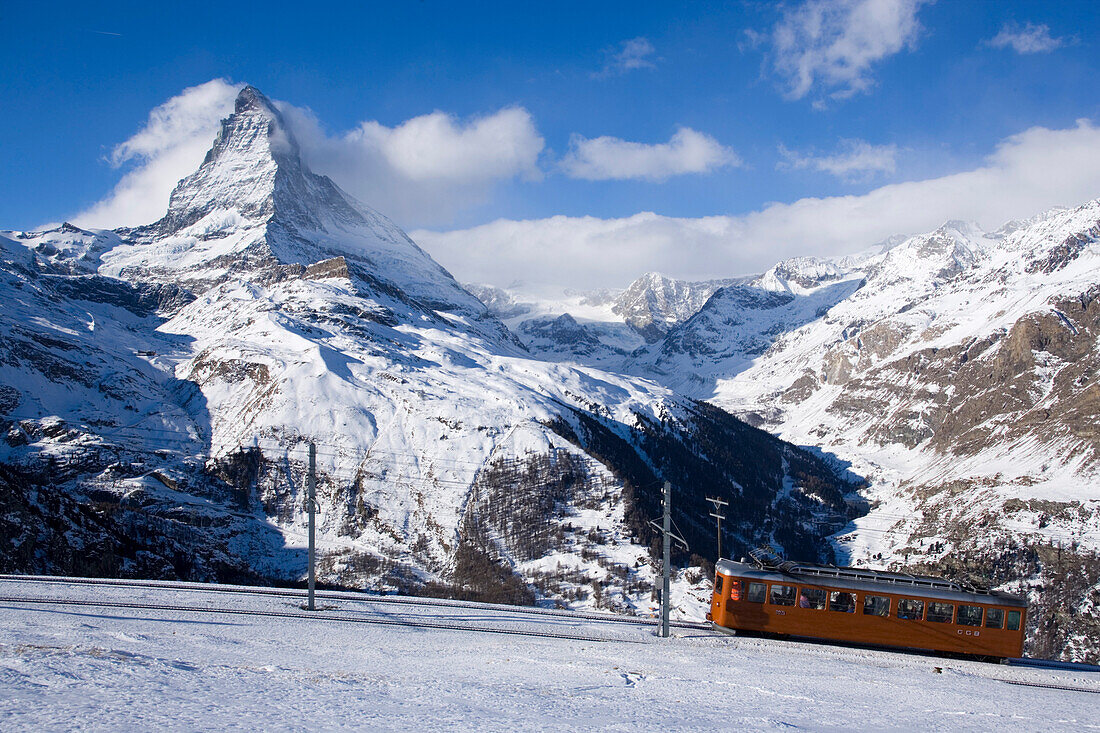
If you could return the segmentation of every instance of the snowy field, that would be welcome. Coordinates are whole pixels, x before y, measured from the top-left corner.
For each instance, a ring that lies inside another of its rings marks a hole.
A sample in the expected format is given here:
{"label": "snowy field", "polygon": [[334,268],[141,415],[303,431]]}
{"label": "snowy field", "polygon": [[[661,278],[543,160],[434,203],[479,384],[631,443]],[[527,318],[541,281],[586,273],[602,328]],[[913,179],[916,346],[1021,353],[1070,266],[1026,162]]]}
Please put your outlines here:
{"label": "snowy field", "polygon": [[[1023,668],[887,652],[726,636],[687,626],[677,627],[671,639],[656,639],[651,625],[483,606],[327,593],[319,599],[319,618],[303,618],[300,595],[212,591],[184,583],[149,586],[82,584],[0,579],[0,730],[161,730],[548,730],[569,729],[652,730],[807,728],[811,729],[1050,730],[1100,729],[1100,672]],[[578,638],[524,636],[516,632],[559,634]],[[508,633],[452,629],[440,626],[491,629]]]}

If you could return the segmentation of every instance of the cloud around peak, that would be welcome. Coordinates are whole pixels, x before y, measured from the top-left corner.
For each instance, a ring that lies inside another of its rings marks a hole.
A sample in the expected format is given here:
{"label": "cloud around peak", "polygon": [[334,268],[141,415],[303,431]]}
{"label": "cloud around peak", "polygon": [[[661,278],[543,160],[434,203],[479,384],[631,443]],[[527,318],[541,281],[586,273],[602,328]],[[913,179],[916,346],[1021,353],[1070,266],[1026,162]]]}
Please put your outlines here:
{"label": "cloud around peak", "polygon": [[158,220],[167,210],[170,193],[179,180],[198,168],[219,130],[220,120],[232,112],[235,98],[243,86],[223,79],[215,79],[202,84],[187,88],[151,111],[145,124],[137,133],[113,149],[107,160],[116,168],[130,166],[114,189],[102,200],[72,218],[75,222],[84,226],[110,228],[142,225]]}
{"label": "cloud around peak", "polygon": [[510,107],[464,121],[440,111],[418,116],[391,127],[375,121],[365,121],[344,134],[328,135],[311,111],[280,103],[280,108],[293,130],[308,165],[316,172],[326,174],[352,195],[401,222],[446,223],[461,209],[487,201],[497,183],[514,179],[537,180],[543,175],[538,160],[546,145],[528,111],[521,107]]}
{"label": "cloud around peak", "polygon": [[[530,114],[521,107],[510,107],[464,121],[439,111],[415,117],[391,127],[370,119],[343,134],[328,135],[311,111],[276,101],[308,164],[317,172],[330,176],[345,190],[391,216],[423,226],[447,223],[457,210],[485,201],[496,183],[517,178],[536,179],[542,175],[538,162],[545,145]],[[243,85],[217,79],[184,90],[151,111],[143,128],[112,150],[108,160],[114,167],[130,167],[108,196],[71,219],[84,226],[111,228],[148,224],[164,216],[171,191],[178,181],[198,168],[219,131],[220,120],[233,113],[235,98]]]}

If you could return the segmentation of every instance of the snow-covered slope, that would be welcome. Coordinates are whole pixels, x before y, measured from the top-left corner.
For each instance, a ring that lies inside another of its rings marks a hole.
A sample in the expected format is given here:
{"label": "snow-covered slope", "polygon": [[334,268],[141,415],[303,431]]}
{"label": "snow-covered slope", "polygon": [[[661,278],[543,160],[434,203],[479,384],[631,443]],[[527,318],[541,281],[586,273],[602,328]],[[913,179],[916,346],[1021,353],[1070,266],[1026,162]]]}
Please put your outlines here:
{"label": "snow-covered slope", "polygon": [[821,537],[847,522],[850,486],[825,461],[656,384],[576,365],[535,360],[495,316],[392,224],[304,166],[275,106],[246,86],[200,169],[177,184],[166,216],[150,226],[114,232],[84,232],[68,225],[47,233],[3,233],[2,295],[15,305],[0,311],[0,394],[5,440],[0,446],[0,490],[17,520],[0,522],[0,539],[20,549],[4,559],[5,568],[199,578],[299,578],[305,571],[303,494],[307,442],[316,443],[322,580],[350,584],[501,596],[505,599],[644,610],[653,580],[648,519],[657,514],[661,480],[676,482],[676,519],[696,551],[713,555],[703,491],[737,500],[725,545],[742,548],[767,539],[803,553],[822,553]]}
{"label": "snow-covered slope", "polygon": [[634,328],[650,342],[658,340],[666,334],[670,328],[688,319],[702,307],[714,292],[723,287],[741,284],[747,278],[693,282],[669,278],[652,271],[640,277],[616,298],[612,308],[613,312],[623,317],[624,321]]}
{"label": "snow-covered slope", "polygon": [[[726,287],[719,290],[709,299],[703,308],[684,323],[670,331],[660,344],[636,355],[626,367],[632,371],[654,375],[677,390],[705,398],[713,394],[713,376],[717,368],[723,374],[736,373],[746,368],[785,334],[817,319],[832,306],[847,297],[860,287],[863,278],[857,274],[838,278],[826,285],[796,293],[784,287],[768,288],[755,285]],[[775,280],[767,281],[773,270],[764,276],[766,284],[771,285]]]}
{"label": "snow-covered slope", "polygon": [[[5,595],[54,595],[75,604],[63,609],[9,601],[0,613],[0,727],[13,730],[86,729],[342,729],[428,730],[470,728],[481,730],[770,730],[788,728],[866,730],[1086,730],[1094,726],[1100,674],[1093,670],[1033,669],[870,650],[732,636],[680,628],[668,639],[655,638],[650,628],[493,611],[484,608],[372,607],[368,600],[324,599],[324,616],[351,617],[351,622],[311,619],[297,607],[302,598],[276,600],[250,594],[188,592],[183,589],[125,588],[124,601],[155,605],[233,608],[237,614],[95,607],[101,588],[42,589],[43,583],[3,582]],[[569,631],[609,640],[590,641],[371,624],[370,620],[474,624],[537,632]],[[249,616],[254,611],[281,614],[275,617]]]}

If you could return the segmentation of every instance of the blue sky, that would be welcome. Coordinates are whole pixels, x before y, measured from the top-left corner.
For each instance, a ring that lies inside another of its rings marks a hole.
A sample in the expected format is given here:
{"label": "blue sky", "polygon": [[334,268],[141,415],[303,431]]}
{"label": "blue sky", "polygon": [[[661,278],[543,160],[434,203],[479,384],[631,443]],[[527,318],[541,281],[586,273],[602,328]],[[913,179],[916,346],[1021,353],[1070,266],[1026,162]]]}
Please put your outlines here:
{"label": "blue sky", "polygon": [[[0,10],[6,33],[0,79],[0,228],[25,228],[69,218],[102,226],[139,223],[111,219],[142,216],[160,204],[134,204],[135,187],[112,200],[126,174],[147,167],[140,189],[169,188],[191,151],[164,141],[179,125],[151,131],[150,112],[174,97],[185,96],[169,113],[204,118],[182,128],[205,146],[235,84],[247,82],[297,110],[311,164],[395,219],[463,280],[523,280],[551,269],[563,283],[620,285],[649,268],[687,277],[728,275],[765,267],[769,256],[854,252],[884,235],[932,228],[947,218],[974,218],[984,226],[1100,196],[1100,175],[1055,176],[1057,165],[1094,166],[1100,106],[1098,91],[1100,3],[849,0],[844,2],[734,3],[506,3],[234,4],[182,6],[5,3]],[[587,275],[549,266],[544,254],[560,240],[573,241]],[[227,83],[194,95],[184,91],[219,79]],[[902,195],[927,215],[906,214]],[[826,221],[819,238],[812,220]]]}

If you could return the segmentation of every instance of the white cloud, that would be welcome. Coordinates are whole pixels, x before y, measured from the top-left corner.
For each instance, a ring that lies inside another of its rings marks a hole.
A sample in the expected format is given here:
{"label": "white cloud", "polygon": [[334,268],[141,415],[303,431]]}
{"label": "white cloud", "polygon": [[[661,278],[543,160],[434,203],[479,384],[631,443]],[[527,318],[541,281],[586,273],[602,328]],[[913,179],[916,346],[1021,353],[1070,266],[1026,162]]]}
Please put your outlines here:
{"label": "white cloud", "polygon": [[871,69],[874,64],[915,45],[921,28],[916,17],[918,9],[928,0],[810,0],[800,6],[787,10],[770,35],[775,71],[786,81],[786,95],[793,100],[803,98],[816,87],[834,98],[845,98],[868,89],[873,85]]}
{"label": "white cloud", "polygon": [[1066,44],[1066,39],[1052,37],[1048,26],[1044,24],[1038,25],[1028,23],[1022,27],[1009,24],[1004,25],[997,35],[985,43],[994,48],[1011,48],[1019,54],[1028,54],[1050,52]]}
{"label": "white cloud", "polygon": [[537,161],[545,145],[530,114],[521,107],[511,107],[464,122],[438,111],[389,127],[374,121],[365,121],[349,132],[333,136],[327,135],[311,112],[280,103],[280,109],[299,142],[303,157],[314,171],[328,175],[349,193],[398,221],[422,226],[449,222],[458,210],[485,202],[497,182],[514,179],[538,179],[542,175]]}
{"label": "white cloud", "polygon": [[693,173],[704,173],[720,167],[741,165],[741,161],[734,151],[719,144],[713,137],[686,127],[680,127],[666,143],[650,145],[606,136],[590,139],[575,134],[571,139],[569,151],[559,165],[570,177],[591,180],[609,180],[640,179],[660,181],[672,176]]}
{"label": "white cloud", "polygon": [[868,179],[877,173],[894,173],[896,169],[896,158],[898,151],[897,145],[873,145],[863,140],[840,140],[840,152],[827,156],[803,155],[779,145],[779,152],[785,159],[776,166],[780,169],[808,169],[829,173],[838,178],[848,181]]}
{"label": "white cloud", "polygon": [[647,68],[655,68],[655,64],[651,58],[656,50],[646,37],[637,37],[621,42],[614,50],[610,49],[604,52],[607,57],[603,68],[591,76],[598,78],[620,74],[633,70]]}
{"label": "white cloud", "polygon": [[343,138],[346,143],[381,155],[392,168],[404,177],[414,181],[439,180],[471,181],[503,179],[519,176],[540,177],[537,160],[544,146],[530,114],[523,108],[516,107],[503,109],[492,115],[475,119],[464,126],[453,117],[438,111],[411,119],[393,128],[388,128],[376,122],[365,122]]}
{"label": "white cloud", "polygon": [[215,79],[200,85],[188,88],[151,111],[144,127],[130,139],[115,147],[108,160],[115,167],[134,164],[106,198],[73,218],[75,222],[84,226],[111,228],[147,224],[161,218],[167,210],[169,196],[178,181],[197,168],[216,137],[221,119],[232,113],[234,100],[241,86],[221,79]]}
{"label": "white cloud", "polygon": [[[458,209],[485,201],[497,181],[542,176],[537,161],[545,145],[528,111],[515,106],[463,122],[438,110],[389,128],[375,121],[364,121],[348,133],[328,136],[311,112],[277,102],[301,148],[303,157],[314,171],[328,175],[351,194],[402,222],[423,226],[447,224]],[[114,149],[109,160],[114,165],[134,164],[108,197],[72,219],[85,226],[106,227],[131,226],[151,223],[165,214],[170,193],[178,181],[197,169],[218,132],[220,120],[232,113],[234,98],[242,85],[215,80],[187,89],[153,110],[143,129]]]}
{"label": "white cloud", "polygon": [[412,236],[462,281],[508,284],[518,280],[578,288],[624,286],[643,272],[657,270],[676,277],[703,279],[760,271],[782,258],[798,255],[836,255],[859,251],[894,234],[930,231],[949,219],[970,219],[992,229],[1010,219],[1026,217],[1057,205],[1072,205],[1100,196],[1100,127],[1084,119],[1074,127],[1058,130],[1035,127],[1003,140],[978,168],[937,178],[883,186],[864,195],[801,199],[792,203],[776,203],[745,215],[682,219],[647,213],[616,219],[559,216],[540,220],[494,222],[466,230],[448,232],[416,231]]}

